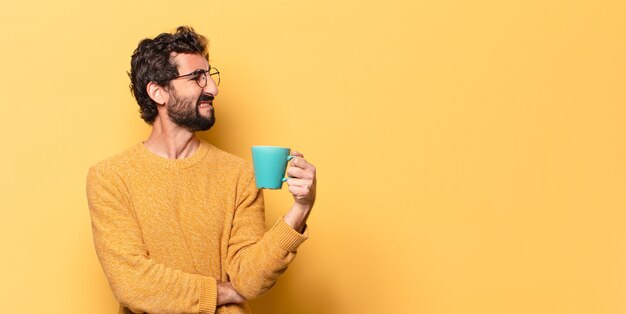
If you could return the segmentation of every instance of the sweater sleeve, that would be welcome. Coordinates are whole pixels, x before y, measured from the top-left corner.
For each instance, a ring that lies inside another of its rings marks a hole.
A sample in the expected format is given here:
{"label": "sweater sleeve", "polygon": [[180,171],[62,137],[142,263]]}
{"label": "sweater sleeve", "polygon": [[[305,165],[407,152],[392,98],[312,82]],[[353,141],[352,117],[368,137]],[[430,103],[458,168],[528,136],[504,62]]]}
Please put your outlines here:
{"label": "sweater sleeve", "polygon": [[216,313],[217,289],[216,280],[212,277],[189,273],[166,266],[151,259],[144,243],[140,228],[135,216],[127,189],[122,179],[111,169],[92,167],[89,171],[87,179],[87,195],[92,224],[93,239],[97,255],[116,299],[124,306],[135,312],[162,313]]}
{"label": "sweater sleeve", "polygon": [[275,283],[295,257],[297,248],[308,238],[308,230],[301,234],[286,224],[282,218],[278,220],[270,230],[266,232],[264,215],[263,192],[255,186],[253,171],[248,167],[243,173],[242,183],[238,189],[236,205],[227,254],[228,258],[226,271],[235,290],[247,299],[257,298],[269,290]]}

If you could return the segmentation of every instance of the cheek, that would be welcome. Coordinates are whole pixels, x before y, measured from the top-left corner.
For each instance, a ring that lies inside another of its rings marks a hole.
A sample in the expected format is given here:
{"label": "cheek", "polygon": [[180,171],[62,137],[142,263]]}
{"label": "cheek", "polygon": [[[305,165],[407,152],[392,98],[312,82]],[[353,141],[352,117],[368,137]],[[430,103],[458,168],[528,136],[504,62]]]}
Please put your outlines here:
{"label": "cheek", "polygon": [[194,92],[194,94],[190,96],[187,100],[187,101],[195,106],[197,105],[200,98],[201,94],[195,94]]}
{"label": "cheek", "polygon": [[198,97],[197,97],[194,95],[190,95],[181,99],[185,107],[196,107],[197,105]]}

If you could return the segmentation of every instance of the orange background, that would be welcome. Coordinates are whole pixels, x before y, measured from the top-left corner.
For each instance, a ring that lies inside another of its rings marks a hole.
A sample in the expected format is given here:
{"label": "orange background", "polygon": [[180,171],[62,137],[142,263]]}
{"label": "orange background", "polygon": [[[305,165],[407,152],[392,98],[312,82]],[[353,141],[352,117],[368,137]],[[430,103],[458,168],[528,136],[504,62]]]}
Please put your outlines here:
{"label": "orange background", "polygon": [[[140,118],[125,75],[138,40],[188,24],[210,39],[211,61],[222,73],[215,128],[201,136],[223,149],[250,160],[250,145],[285,145],[301,151],[319,169],[318,201],[310,219],[311,236],[286,274],[268,295],[252,303],[257,313],[626,313],[626,92],[626,2],[622,1],[308,1],[118,1],[90,2],[74,0],[26,1],[0,3],[2,35],[0,92],[1,194],[0,244],[4,252],[1,261],[0,308],[7,313],[114,313],[117,306],[95,255],[85,194],[85,178],[88,166],[146,138],[149,130]],[[291,195],[285,190],[266,192],[267,222],[272,223],[288,209]]]}

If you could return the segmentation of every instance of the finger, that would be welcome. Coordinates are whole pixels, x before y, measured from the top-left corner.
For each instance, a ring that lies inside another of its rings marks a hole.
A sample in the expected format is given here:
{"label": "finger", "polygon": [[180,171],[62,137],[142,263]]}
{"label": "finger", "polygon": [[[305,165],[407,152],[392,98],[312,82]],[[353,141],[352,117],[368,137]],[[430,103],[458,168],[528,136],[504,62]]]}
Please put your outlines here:
{"label": "finger", "polygon": [[235,292],[236,294],[235,298],[234,303],[237,303],[241,304],[245,302],[247,300],[244,297],[237,292]]}
{"label": "finger", "polygon": [[291,155],[294,156],[299,157],[303,157],[305,156],[301,153],[294,150],[292,150]]}
{"label": "finger", "polygon": [[314,173],[315,171],[315,167],[310,163],[303,158],[301,157],[296,157],[291,160],[291,165],[296,167],[308,170],[313,170]]}
{"label": "finger", "polygon": [[287,176],[289,177],[301,179],[307,179],[311,180],[314,179],[314,173],[310,170],[303,169],[295,167],[288,167],[287,170]]}
{"label": "finger", "polygon": [[289,186],[288,190],[289,190],[290,193],[297,197],[301,197],[306,196],[309,194],[310,189],[306,188],[308,187],[298,186]]}
{"label": "finger", "polygon": [[302,179],[294,178],[289,178],[286,182],[291,188],[291,186],[296,187],[308,187],[312,185],[311,180]]}

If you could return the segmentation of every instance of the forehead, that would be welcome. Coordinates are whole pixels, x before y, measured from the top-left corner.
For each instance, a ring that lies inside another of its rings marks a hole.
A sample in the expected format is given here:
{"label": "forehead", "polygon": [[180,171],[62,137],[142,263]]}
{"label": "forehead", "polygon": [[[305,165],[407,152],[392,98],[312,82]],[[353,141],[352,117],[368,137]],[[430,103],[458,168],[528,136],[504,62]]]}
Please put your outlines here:
{"label": "forehead", "polygon": [[194,71],[199,69],[208,70],[209,68],[208,61],[202,56],[198,54],[187,54],[181,53],[183,54],[178,54],[173,57],[174,64],[176,64],[180,76],[181,75],[186,74]]}

